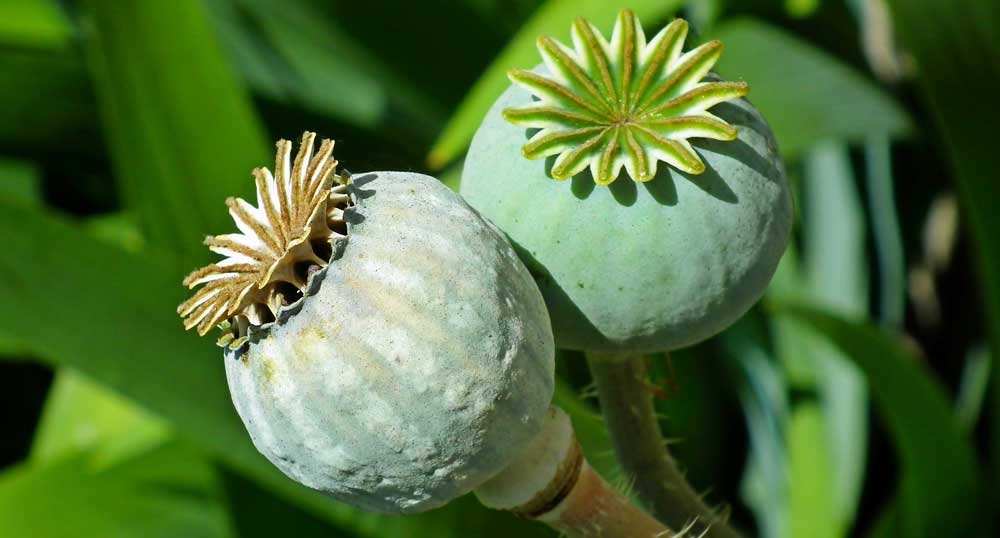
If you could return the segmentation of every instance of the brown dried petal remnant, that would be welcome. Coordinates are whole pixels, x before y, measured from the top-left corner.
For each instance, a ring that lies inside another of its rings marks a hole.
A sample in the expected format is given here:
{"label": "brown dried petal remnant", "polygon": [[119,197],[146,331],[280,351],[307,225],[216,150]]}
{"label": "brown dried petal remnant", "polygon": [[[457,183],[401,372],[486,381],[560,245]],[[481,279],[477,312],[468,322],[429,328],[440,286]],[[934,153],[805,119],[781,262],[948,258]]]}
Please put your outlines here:
{"label": "brown dried petal remnant", "polygon": [[[315,133],[305,131],[294,163],[290,159],[292,143],[286,140],[278,140],[274,175],[266,168],[253,169],[256,184],[257,206],[238,198],[228,198],[226,203],[240,233],[206,237],[205,243],[212,251],[224,256],[223,260],[194,271],[182,283],[190,289],[203,285],[193,296],[177,308],[187,330],[197,326],[198,334],[204,335],[213,327],[221,324],[233,327],[237,336],[245,336],[248,326],[259,326],[275,320],[279,308],[297,300],[305,291],[310,275],[328,264],[334,242],[347,234],[343,211],[352,204],[345,185],[335,173],[337,162],[332,155],[334,142],[324,138],[316,155],[312,155]],[[225,334],[220,343],[228,343],[234,336]]]}

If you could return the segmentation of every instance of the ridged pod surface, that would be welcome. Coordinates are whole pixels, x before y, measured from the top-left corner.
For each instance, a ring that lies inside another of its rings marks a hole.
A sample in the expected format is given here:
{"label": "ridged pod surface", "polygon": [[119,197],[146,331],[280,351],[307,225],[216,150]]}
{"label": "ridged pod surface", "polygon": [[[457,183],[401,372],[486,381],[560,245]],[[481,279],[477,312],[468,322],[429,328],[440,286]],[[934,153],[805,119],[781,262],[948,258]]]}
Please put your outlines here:
{"label": "ridged pod surface", "polygon": [[[513,85],[494,103],[474,137],[464,167],[460,192],[469,202],[506,232],[536,277],[549,308],[556,340],[560,347],[596,351],[666,351],[696,343],[720,331],[744,314],[762,295],[786,246],[792,222],[792,203],[774,137],[761,115],[743,98],[715,105],[710,112],[736,128],[738,135],[733,141],[694,139],[692,145],[705,164],[704,173],[690,174],[662,164],[653,178],[643,184],[620,178],[608,187],[598,186],[587,169],[566,181],[553,180],[550,170],[554,158],[530,160],[522,155],[522,148],[534,132],[507,122],[501,112],[530,106],[534,101],[529,91]],[[545,66],[537,66],[534,73],[547,74]]]}
{"label": "ridged pod surface", "polygon": [[539,431],[553,391],[553,346],[549,317],[535,283],[501,232],[437,180],[416,173],[376,172],[354,175],[348,190],[356,204],[345,212],[349,241],[330,263],[316,294],[306,296],[298,312],[270,327],[267,333],[241,351],[227,350],[226,370],[233,401],[255,444],[268,459],[293,479],[362,509],[392,513],[417,512],[437,507],[467,492],[498,472]]}

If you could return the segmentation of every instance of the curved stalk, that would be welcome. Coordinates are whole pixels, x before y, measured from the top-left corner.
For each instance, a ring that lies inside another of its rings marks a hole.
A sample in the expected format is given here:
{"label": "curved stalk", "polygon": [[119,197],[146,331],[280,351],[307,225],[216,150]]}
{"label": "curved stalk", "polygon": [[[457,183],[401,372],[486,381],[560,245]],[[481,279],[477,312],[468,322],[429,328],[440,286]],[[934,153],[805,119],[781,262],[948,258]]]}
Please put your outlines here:
{"label": "curved stalk", "polygon": [[703,535],[707,538],[740,538],[724,519],[714,512],[688,482],[667,449],[660,429],[651,394],[646,384],[646,360],[641,354],[587,353],[587,358],[597,390],[604,419],[611,436],[617,456],[627,477],[632,480],[638,497],[649,507],[653,515],[670,526],[681,528],[691,525],[692,536]]}

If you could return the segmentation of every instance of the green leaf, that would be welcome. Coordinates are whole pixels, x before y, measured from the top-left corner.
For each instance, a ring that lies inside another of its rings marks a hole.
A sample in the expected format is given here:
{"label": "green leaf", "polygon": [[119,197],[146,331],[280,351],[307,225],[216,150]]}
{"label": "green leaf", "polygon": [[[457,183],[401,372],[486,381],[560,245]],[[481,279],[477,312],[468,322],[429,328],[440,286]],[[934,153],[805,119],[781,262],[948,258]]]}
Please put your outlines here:
{"label": "green leaf", "polygon": [[0,199],[36,206],[42,202],[41,192],[41,178],[37,166],[32,163],[0,158]]}
{"label": "green leaf", "polygon": [[721,335],[721,342],[731,358],[730,370],[736,386],[747,426],[750,444],[749,457],[741,486],[741,497],[753,512],[762,538],[782,538],[788,535],[788,504],[789,487],[786,460],[785,431],[789,409],[786,377],[762,343],[763,337],[755,328],[752,313],[739,321]]}
{"label": "green leaf", "polygon": [[900,460],[900,494],[901,528],[907,537],[965,536],[974,534],[969,526],[977,520],[978,485],[975,452],[953,413],[951,404],[942,387],[920,367],[919,360],[900,339],[867,323],[846,321],[810,307],[779,304],[776,310],[808,324],[828,337],[864,372],[879,414],[887,425]]}
{"label": "green leaf", "polygon": [[[83,463],[89,467],[103,469],[161,445],[172,436],[167,424],[124,399],[68,369],[58,372],[48,396],[29,459],[34,466],[50,465],[66,458],[80,461],[79,455],[86,454],[87,461]],[[245,538],[253,536],[275,537],[289,528],[295,528],[297,536],[307,536],[305,525],[313,532],[312,536],[329,536],[330,524],[287,503],[248,479],[221,468],[219,472],[224,486],[228,506],[236,535]]]}
{"label": "green leaf", "polygon": [[362,42],[349,34],[340,22],[313,3],[291,0],[279,4],[258,0],[212,0],[208,4],[221,39],[230,56],[257,93],[285,103],[301,106],[313,112],[370,130],[382,127],[401,128],[425,140],[433,136],[431,130],[444,120],[444,111],[412,83],[390,68]]}
{"label": "green leaf", "polygon": [[316,13],[307,5],[293,0],[277,4],[252,0],[243,0],[244,4],[252,15],[256,25],[294,72],[296,82],[289,88],[318,111],[354,124],[372,128],[377,125],[386,111],[388,98],[385,89],[363,70],[357,69],[363,50],[345,37],[345,33],[334,27],[330,27],[321,15]]}
{"label": "green leaf", "polygon": [[208,255],[200,243],[206,234],[223,232],[232,228],[223,204],[227,196],[249,194],[254,186],[249,174],[253,167],[268,164],[265,137],[246,92],[227,65],[201,3],[195,0],[155,3],[127,0],[114,2],[84,1],[84,12],[90,28],[84,46],[95,87],[115,170],[126,206],[135,213],[146,239],[179,254],[182,265],[191,270]]}
{"label": "green leaf", "polygon": [[[144,243],[140,233],[133,220],[123,213],[108,213],[88,217],[83,223],[83,228],[90,236],[133,253],[139,252]],[[0,358],[9,357],[20,355],[26,356],[30,354],[26,345],[16,343],[14,334],[5,334],[0,330]],[[86,383],[83,379],[74,374],[65,374],[75,379],[65,383],[74,386]],[[77,388],[65,389],[71,392],[77,392]],[[75,404],[66,404],[65,407],[72,408]],[[58,377],[55,386],[60,386]],[[41,200],[35,200],[36,205]],[[86,394],[88,390],[81,391]]]}
{"label": "green leaf", "polygon": [[88,453],[73,454],[47,465],[20,465],[0,474],[0,535],[13,537],[54,538],[81,536],[133,538],[228,538],[231,534],[227,517],[220,502],[213,468],[196,452],[177,444],[162,444],[109,467],[94,466]]}
{"label": "green leaf", "polygon": [[[331,528],[328,522],[275,495],[258,484],[237,473],[232,472],[225,468],[220,468],[220,472],[230,515],[236,536],[240,538],[272,538],[287,535],[290,529],[294,529],[294,538],[329,538],[332,534]],[[345,532],[335,535],[339,538],[345,538],[355,535]]]}
{"label": "green leaf", "polygon": [[84,222],[84,228],[91,236],[102,240],[130,252],[137,253],[141,251],[144,246],[144,240],[133,218],[124,213],[118,212],[98,215],[90,217]]}
{"label": "green leaf", "polygon": [[797,18],[806,18],[814,14],[820,6],[820,0],[785,0],[785,10],[790,17]]}
{"label": "green leaf", "polygon": [[0,327],[19,337],[32,353],[55,365],[74,368],[169,421],[180,437],[198,443],[228,465],[279,495],[335,524],[367,537],[406,537],[428,535],[443,537],[489,536],[543,532],[543,526],[482,508],[471,499],[429,513],[403,518],[390,518],[358,512],[288,479],[256,452],[230,402],[220,351],[210,342],[184,331],[174,310],[184,294],[169,260],[148,250],[137,256],[92,238],[60,220],[17,205],[0,202],[0,272]]}
{"label": "green leaf", "polygon": [[815,304],[821,304],[829,311],[853,318],[866,318],[869,296],[865,217],[846,145],[836,142],[826,142],[815,146],[804,158],[802,227],[802,275],[805,287],[801,294]]}
{"label": "green leaf", "polygon": [[[93,101],[78,53],[73,47],[76,28],[71,24],[57,0],[0,0],[0,72],[4,73],[4,83],[0,85],[0,139],[7,150],[45,146],[47,155],[54,156],[68,153],[78,157],[94,147],[90,141],[95,123]],[[52,144],[70,135],[74,140],[73,144]]]}
{"label": "green leaf", "polygon": [[898,136],[909,132],[912,122],[898,103],[856,71],[824,52],[782,30],[755,19],[736,19],[719,24],[709,37],[721,40],[726,46],[716,69],[729,80],[744,80],[750,84],[749,98],[765,117],[774,131],[782,153],[787,158],[793,158],[819,141],[826,139],[861,141],[871,134]]}
{"label": "green leaf", "polygon": [[16,361],[30,354],[28,346],[18,341],[15,336],[8,334],[0,334],[0,361]]}
{"label": "green leaf", "polygon": [[462,171],[462,163],[456,163],[436,175],[438,179],[445,185],[454,191],[458,192],[460,187]]}
{"label": "green leaf", "polygon": [[621,477],[621,470],[614,454],[613,446],[599,411],[585,401],[563,380],[557,379],[553,403],[564,411],[571,417],[576,435],[590,464],[606,479],[615,480]]}
{"label": "green leaf", "polygon": [[257,461],[228,400],[220,360],[212,345],[183,330],[174,308],[184,294],[167,258],[147,252],[142,256],[129,254],[102,241],[94,239],[65,222],[30,209],[0,202],[0,242],[6,246],[0,260],[0,326],[16,335],[38,355],[58,365],[75,367],[82,373],[184,426],[186,433],[220,449],[231,448],[234,457],[251,466]]}
{"label": "green leaf", "polygon": [[69,44],[72,30],[56,0],[0,0],[0,43],[12,45],[42,48],[61,48]]}
{"label": "green leaf", "polygon": [[955,412],[960,424],[966,432],[972,432],[975,428],[982,411],[983,404],[986,398],[991,369],[995,368],[988,350],[980,346],[972,349],[967,353],[957,394],[955,408]]}
{"label": "green leaf", "polygon": [[879,321],[888,327],[899,327],[903,324],[905,312],[906,276],[904,248],[895,200],[890,141],[885,136],[873,135],[865,144],[866,181],[875,247],[878,258],[879,282]]}
{"label": "green leaf", "polygon": [[[1000,255],[1000,213],[996,209],[996,202],[1000,197],[1000,185],[996,178],[996,126],[1000,124],[1000,111],[988,101],[1000,90],[1000,3],[974,0],[935,1],[931,0],[889,0],[901,38],[919,65],[919,82],[933,114],[934,140],[942,140],[952,173],[952,178],[959,191],[976,259],[982,300],[985,306],[986,325],[993,357],[1000,357]],[[1000,368],[993,368],[992,444],[994,483],[1000,483]]]}
{"label": "green leaf", "polygon": [[726,8],[727,0],[687,0],[684,10],[686,19],[691,23],[692,27],[698,31],[703,32],[710,31],[719,20]]}
{"label": "green leaf", "polygon": [[280,101],[286,101],[292,93],[294,85],[288,76],[289,68],[278,56],[271,47],[248,22],[248,18],[232,0],[206,0],[205,4],[222,46],[233,64],[256,94]]}
{"label": "green leaf", "polygon": [[[27,162],[0,158],[0,200],[35,207],[41,204],[40,176],[36,166]],[[27,348],[19,342],[15,333],[0,329],[0,360],[11,359],[27,355]]]}
{"label": "green leaf", "polygon": [[729,486],[737,487],[744,464],[741,458],[734,458],[732,447],[745,441],[745,432],[731,425],[743,420],[735,385],[719,379],[718,372],[726,367],[732,358],[718,352],[716,345],[706,344],[651,356],[648,361],[650,379],[659,389],[654,400],[664,438],[669,440],[670,452],[677,460],[689,483],[698,491],[704,492],[704,498],[710,505],[731,500],[725,489]]}
{"label": "green leaf", "polygon": [[[83,66],[74,50],[39,50],[0,46],[0,72],[4,73],[4,82],[0,86],[0,139],[6,150],[30,147],[42,149],[44,155],[83,154],[97,146],[89,139],[94,138],[96,119],[92,97]],[[73,144],[63,144],[67,140],[73,140]]]}
{"label": "green leaf", "polygon": [[[19,513],[8,523],[32,536],[68,536],[64,529],[84,529],[84,536],[229,536],[228,522],[220,502],[214,469],[204,457],[189,448],[172,442],[170,430],[162,421],[72,371],[60,370],[49,393],[27,465],[18,472],[25,476],[12,482],[0,476],[0,513],[8,510]],[[46,490],[43,506],[55,506],[61,520],[53,524],[43,518],[22,515],[18,502],[41,502],[32,494],[35,487]],[[0,534],[4,534],[4,523],[0,523]],[[54,500],[48,491],[56,491]]]}
{"label": "green leaf", "polygon": [[788,535],[793,537],[806,536],[813,538],[833,538],[844,536],[847,530],[831,492],[837,487],[834,477],[835,467],[830,464],[832,457],[828,450],[827,417],[815,402],[796,406],[789,419],[787,435],[789,492],[789,514]]}
{"label": "green leaf", "polygon": [[30,453],[30,461],[36,465],[50,464],[64,458],[87,452],[92,465],[104,467],[165,442],[171,434],[165,423],[117,395],[106,390],[70,370],[59,370],[49,392]]}
{"label": "green leaf", "polygon": [[[427,158],[428,165],[433,169],[442,168],[458,157],[464,151],[488,109],[509,84],[505,74],[512,68],[529,69],[540,63],[541,59],[536,49],[536,40],[542,36],[550,36],[564,42],[569,42],[570,25],[576,17],[585,17],[608,35],[622,6],[605,0],[547,0],[532,16],[485,71],[463,100],[434,144]],[[683,0],[635,0],[629,6],[639,18],[650,23],[659,22],[683,5]]]}
{"label": "green leaf", "polygon": [[[791,495],[788,515],[791,527],[817,518],[828,521],[827,531],[837,531],[841,536],[849,529],[858,507],[865,467],[868,424],[868,400],[864,377],[845,355],[823,335],[798,320],[779,313],[771,318],[777,356],[784,365],[791,385],[802,391],[815,392],[825,437],[807,436],[796,438],[789,431],[788,442],[789,488],[828,497],[821,502],[803,502]],[[788,249],[769,292],[771,297],[783,297],[819,306],[828,311],[855,318],[865,318],[868,301],[868,271],[865,244],[865,221],[846,146],[840,143],[828,142],[817,145],[804,158],[801,186],[801,214],[802,258],[800,263],[795,245]],[[812,489],[813,475],[794,472],[792,466],[804,459],[815,459],[828,457],[822,465],[832,470],[829,487],[820,490]],[[791,536],[801,535],[790,527]],[[797,405],[792,415],[800,413]]]}

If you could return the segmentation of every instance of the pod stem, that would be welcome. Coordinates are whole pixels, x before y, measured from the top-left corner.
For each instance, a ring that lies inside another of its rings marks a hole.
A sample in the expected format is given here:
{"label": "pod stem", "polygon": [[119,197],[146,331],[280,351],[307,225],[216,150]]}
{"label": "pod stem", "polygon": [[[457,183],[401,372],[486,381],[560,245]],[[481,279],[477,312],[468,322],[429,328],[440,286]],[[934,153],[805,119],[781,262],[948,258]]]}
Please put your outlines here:
{"label": "pod stem", "polygon": [[536,518],[569,537],[576,538],[663,538],[679,537],[688,533],[676,534],[663,524],[631,503],[627,498],[614,489],[584,461],[575,485],[563,501],[553,510]]}
{"label": "pod stem", "polygon": [[478,498],[487,507],[509,511],[519,516],[544,523],[571,538],[678,538],[687,535],[688,528],[677,534],[632,503],[624,495],[613,488],[590,467],[583,455],[568,416],[558,408],[552,407],[546,417],[541,432],[509,465],[475,491]]}
{"label": "pod stem", "polygon": [[640,499],[649,507],[652,514],[669,525],[679,528],[690,528],[694,536],[703,535],[707,538],[740,538],[727,522],[708,506],[686,479],[667,449],[647,382],[645,357],[641,354],[588,352],[586,356],[596,387],[604,419],[611,436],[618,460]]}

